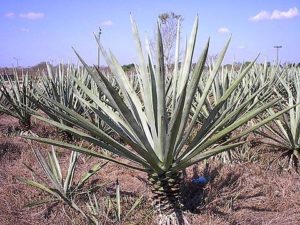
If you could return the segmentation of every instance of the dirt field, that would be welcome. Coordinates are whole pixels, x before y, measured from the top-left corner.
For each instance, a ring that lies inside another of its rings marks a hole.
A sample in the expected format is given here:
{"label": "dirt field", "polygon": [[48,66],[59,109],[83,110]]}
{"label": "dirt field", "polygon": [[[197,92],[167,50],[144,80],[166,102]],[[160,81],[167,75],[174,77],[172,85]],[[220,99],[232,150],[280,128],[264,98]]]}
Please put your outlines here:
{"label": "dirt field", "polygon": [[[253,162],[248,161],[229,165],[221,165],[215,162],[210,163],[209,175],[211,179],[207,185],[201,186],[191,183],[192,176],[203,175],[204,168],[203,164],[188,169],[184,189],[186,204],[190,209],[186,216],[191,224],[223,224],[260,225],[264,224],[281,225],[295,225],[300,224],[300,178],[298,174],[280,169],[276,162],[270,165],[271,161],[280,155],[264,146],[260,145],[251,150],[253,154],[258,153],[259,158]],[[84,224],[81,217],[72,211],[65,205],[60,203],[55,205],[51,204],[32,208],[23,207],[34,199],[40,199],[45,195],[17,181],[19,176],[32,179],[32,175],[25,165],[41,172],[38,164],[33,155],[32,148],[46,151],[51,148],[46,145],[29,141],[18,136],[18,122],[13,118],[2,115],[0,121],[0,225],[71,224]],[[108,183],[100,189],[98,195],[100,200],[99,204],[105,205],[106,196],[114,195],[115,180],[119,178],[122,198],[122,213],[126,214],[133,204],[140,196],[144,196],[138,208],[124,220],[123,224],[153,224],[155,217],[149,200],[150,192],[146,182],[147,175],[109,163],[94,177],[92,182]],[[43,137],[55,137],[56,133],[55,129],[34,120],[33,132]],[[86,171],[91,163],[98,161],[81,155],[78,171]],[[114,215],[103,213],[102,224],[115,224]],[[63,165],[67,168],[69,152],[60,149]]]}

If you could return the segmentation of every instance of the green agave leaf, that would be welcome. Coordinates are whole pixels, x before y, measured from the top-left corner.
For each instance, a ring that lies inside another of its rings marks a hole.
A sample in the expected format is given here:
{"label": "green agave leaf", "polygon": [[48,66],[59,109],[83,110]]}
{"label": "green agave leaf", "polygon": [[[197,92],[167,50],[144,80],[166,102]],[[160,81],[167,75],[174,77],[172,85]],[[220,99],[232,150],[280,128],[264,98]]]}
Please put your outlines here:
{"label": "green agave leaf", "polygon": [[197,34],[198,28],[198,15],[195,19],[192,30],[190,36],[189,42],[187,44],[184,60],[183,66],[180,74],[179,81],[178,80],[179,87],[178,94],[181,94],[183,90],[184,86],[187,82],[191,68],[193,55],[195,47]]}
{"label": "green agave leaf", "polygon": [[268,117],[265,119],[261,121],[260,121],[251,127],[245,130],[238,135],[237,135],[229,140],[225,142],[225,144],[238,139],[243,136],[253,131],[266,124],[283,114],[288,111],[292,108],[296,107],[296,106],[300,105],[300,103],[299,103],[295,105],[287,108],[278,112],[273,115]]}
{"label": "green agave leaf", "polygon": [[141,203],[144,197],[145,196],[140,196],[134,203],[130,209],[126,214],[124,218],[125,221],[133,212]]}
{"label": "green agave leaf", "polygon": [[117,178],[116,185],[116,200],[117,210],[116,208],[117,212],[117,219],[120,223],[121,219],[121,199],[120,190],[120,186]]}
{"label": "green agave leaf", "polygon": [[156,122],[157,126],[158,142],[157,146],[158,150],[158,158],[162,163],[165,159],[165,153],[166,149],[165,142],[167,130],[167,122],[166,101],[166,97],[165,80],[166,78],[165,71],[164,56],[162,38],[160,28],[158,23],[157,25],[157,53],[156,57],[157,59],[155,75],[157,99],[157,104],[153,106],[157,108],[157,115]]}
{"label": "green agave leaf", "polygon": [[187,161],[183,161],[178,163],[171,169],[172,173],[179,171],[183,169],[200,161],[210,158],[210,157],[223,152],[234,148],[244,144],[246,142],[240,142],[236,143],[225,145],[218,146],[206,151],[199,154]]}
{"label": "green agave leaf", "polygon": [[175,107],[177,96],[177,89],[180,89],[178,88],[179,70],[179,61],[180,43],[180,21],[178,20],[177,28],[176,41],[175,60],[173,73],[172,88],[172,111],[176,110],[175,109]]}
{"label": "green agave leaf", "polygon": [[24,208],[25,207],[27,207],[31,208],[46,204],[50,203],[51,202],[55,202],[59,200],[55,199],[41,199],[43,200],[36,201],[30,202],[32,203],[25,204]]}
{"label": "green agave leaf", "polygon": [[93,166],[92,167],[91,169],[84,174],[83,174],[78,183],[76,189],[79,189],[83,187],[83,186],[89,178],[95,174],[103,168],[108,162],[104,162],[106,163],[98,163]]}
{"label": "green agave leaf", "polygon": [[[201,142],[191,149],[188,146],[188,149],[185,154],[182,158],[181,160],[183,163],[193,158],[201,152],[210,146],[216,143],[223,137],[230,133],[237,128],[249,121],[260,113],[274,105],[275,103],[279,101],[279,99],[276,99],[262,106],[257,109],[251,111],[244,115],[243,117],[236,121],[232,124],[228,126],[224,129],[213,135],[209,139],[202,143]],[[241,137],[247,134],[248,133],[241,132],[240,134],[236,135],[233,140],[234,140],[238,139],[236,137]],[[259,127],[263,125],[258,126],[258,127],[255,125],[251,127],[251,131],[250,132],[254,130],[254,127],[258,128]],[[268,122],[271,120],[266,120],[265,123]],[[228,143],[227,142],[227,141],[223,143],[224,144]],[[214,132],[215,131],[210,132],[213,134]]]}
{"label": "green agave leaf", "polygon": [[131,164],[121,162],[120,160],[116,159],[113,158],[101,153],[87,149],[63,142],[53,140],[45,138],[34,137],[28,136],[21,136],[24,137],[24,138],[49,144],[64,148],[68,149],[69,150],[74,151],[95,157],[104,159],[133,169],[146,172],[144,171],[147,171],[143,168],[138,167],[130,165]]}
{"label": "green agave leaf", "polygon": [[185,135],[183,140],[178,144],[177,149],[181,149],[184,144],[187,140],[192,130],[195,125],[197,118],[205,102],[206,97],[207,98],[209,91],[221,64],[224,58],[226,52],[228,48],[231,38],[227,41],[227,42],[225,46],[221,52],[217,60],[216,64],[213,69],[207,81],[201,97],[198,103],[197,107],[189,125],[188,126],[185,132]]}
{"label": "green agave leaf", "polygon": [[63,192],[63,188],[62,185],[58,179],[59,178],[55,176],[55,171],[54,173],[52,169],[51,171],[51,164],[47,162],[45,157],[41,154],[39,150],[34,150],[34,153],[40,165],[47,176],[48,179],[50,179],[52,183],[55,187],[57,189],[62,192]]}
{"label": "green agave leaf", "polygon": [[172,114],[167,137],[167,149],[168,147],[166,169],[170,166],[173,161],[174,157],[175,144],[182,139],[182,134],[188,118],[192,105],[192,101],[196,92],[200,78],[202,74],[207,56],[209,45],[209,39],[199,59],[195,69],[193,73],[191,81],[186,86],[183,93],[179,98],[178,103],[175,109],[174,114]]}
{"label": "green agave leaf", "polygon": [[40,183],[30,180],[22,178],[17,178],[20,182],[24,183],[37,189],[39,189],[46,192],[51,195],[57,198],[61,198],[61,196],[57,194],[58,193],[53,190],[55,189],[51,189],[44,185]]}
{"label": "green agave leaf", "polygon": [[64,190],[66,194],[67,190],[70,190],[71,187],[73,182],[73,179],[76,167],[79,154],[78,152],[72,151],[70,159],[69,166],[67,172],[66,178],[64,184]]}

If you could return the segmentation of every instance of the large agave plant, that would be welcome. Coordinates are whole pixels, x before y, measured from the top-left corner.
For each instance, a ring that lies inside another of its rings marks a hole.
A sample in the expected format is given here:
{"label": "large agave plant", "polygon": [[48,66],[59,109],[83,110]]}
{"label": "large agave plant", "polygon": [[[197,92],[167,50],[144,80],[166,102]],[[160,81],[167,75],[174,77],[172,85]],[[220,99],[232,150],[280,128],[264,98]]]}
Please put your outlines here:
{"label": "large agave plant", "polygon": [[[157,31],[157,43],[156,62],[154,62],[149,50],[145,58],[136,23],[131,19],[133,33],[137,48],[139,62],[137,69],[141,82],[138,95],[134,90],[120,64],[112,53],[108,54],[97,39],[99,47],[118,84],[120,90],[116,90],[104,75],[100,71],[96,72],[91,70],[80,56],[76,53],[79,59],[89,72],[99,88],[106,96],[106,100],[102,101],[82,82],[74,78],[81,89],[95,103],[84,102],[113,130],[120,135],[127,145],[122,145],[107,134],[97,126],[79,114],[52,99],[42,96],[43,100],[57,106],[48,110],[49,112],[75,125],[73,128],[43,117],[36,116],[41,120],[54,125],[59,128],[67,130],[76,136],[101,147],[121,157],[126,160],[115,159],[101,153],[70,144],[48,139],[32,137],[31,139],[59,146],[96,157],[103,158],[128,167],[147,173],[149,181],[152,187],[154,208],[159,212],[160,224],[182,223],[181,210],[180,186],[182,181],[182,171],[186,168],[219,153],[243,144],[243,142],[236,142],[239,138],[249,133],[283,113],[278,112],[230,138],[225,141],[221,142],[222,138],[277,103],[280,99],[271,99],[264,104],[251,107],[248,112],[231,120],[240,110],[219,114],[220,110],[225,104],[247,74],[254,62],[240,72],[236,78],[217,101],[194,138],[188,143],[189,137],[198,117],[199,113],[205,105],[206,100],[220,67],[229,44],[229,40],[219,55],[214,67],[205,83],[205,86],[198,101],[192,117],[190,117],[195,94],[197,90],[199,81],[204,72],[209,46],[209,40],[205,46],[194,68],[192,64],[198,26],[198,19],[196,19],[185,52],[185,57],[179,67],[179,27],[177,41],[176,56],[172,78],[167,78],[165,71],[164,54],[159,24]],[[95,108],[94,104],[100,106]]]}
{"label": "large agave plant", "polygon": [[5,75],[0,77],[0,86],[1,98],[2,100],[0,104],[0,110],[1,112],[14,117],[18,119],[22,130],[29,130],[31,127],[31,112],[35,110],[36,106],[34,102],[30,101],[27,97],[33,95],[33,88],[35,84],[35,80],[28,75],[28,73],[24,74],[23,72],[20,78],[15,70],[13,78]]}

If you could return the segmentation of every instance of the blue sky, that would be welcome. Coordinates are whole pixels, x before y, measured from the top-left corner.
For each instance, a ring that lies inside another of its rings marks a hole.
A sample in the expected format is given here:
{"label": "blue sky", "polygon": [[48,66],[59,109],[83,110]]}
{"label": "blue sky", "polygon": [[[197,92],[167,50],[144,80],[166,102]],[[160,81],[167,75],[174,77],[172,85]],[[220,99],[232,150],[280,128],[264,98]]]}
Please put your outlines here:
{"label": "blue sky", "polygon": [[182,35],[184,40],[189,35],[195,16],[199,15],[199,26],[196,56],[200,51],[209,36],[211,40],[210,55],[218,53],[228,38],[232,33],[232,41],[225,62],[252,60],[259,52],[261,61],[267,60],[271,61],[275,60],[276,54],[273,45],[282,45],[283,47],[280,51],[280,61],[285,62],[300,62],[300,0],[276,0],[268,1],[254,0],[250,1],[218,0],[205,1],[197,0],[154,0],[150,1],[142,0],[112,0],[108,1],[100,0],[75,0],[71,1],[61,0],[0,0],[0,66],[8,66],[15,65],[18,57],[20,66],[31,66],[43,61],[49,61],[54,63],[71,61],[76,63],[76,58],[71,48],[73,46],[90,65],[97,62],[97,47],[92,34],[101,26],[102,30],[101,41],[106,48],[112,50],[122,64],[132,63],[136,61],[135,49],[131,33],[129,16],[131,12],[138,24],[142,35],[152,37],[154,32],[157,17],[160,13],[172,11],[184,17]]}

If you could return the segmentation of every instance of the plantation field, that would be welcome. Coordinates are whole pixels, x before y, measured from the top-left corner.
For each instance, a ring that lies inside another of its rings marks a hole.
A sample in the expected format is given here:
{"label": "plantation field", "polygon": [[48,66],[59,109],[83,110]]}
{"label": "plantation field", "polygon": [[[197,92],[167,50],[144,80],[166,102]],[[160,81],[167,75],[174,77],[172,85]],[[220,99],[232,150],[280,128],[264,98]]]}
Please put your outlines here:
{"label": "plantation field", "polygon": [[100,42],[100,38],[95,36],[100,51],[107,65],[106,69],[88,65],[78,52],[73,50],[80,63],[52,65],[48,63],[34,75],[24,70],[12,70],[13,75],[5,72],[0,77],[0,192],[2,203],[0,207],[0,224],[86,224],[90,225],[113,224],[156,224],[161,225],[234,224],[300,224],[299,166],[300,160],[300,68],[295,64],[274,64],[259,62],[259,55],[250,62],[224,66],[223,61],[231,41],[231,36],[214,59],[209,57],[210,37],[204,45],[199,58],[194,57],[198,28],[198,16],[194,21],[190,35],[183,51],[180,42],[181,28],[178,20],[174,60],[171,64],[164,51],[163,36],[158,22],[155,55],[151,50],[148,40],[145,47],[141,44],[137,23],[130,17],[134,42],[136,47],[138,63],[123,67],[112,52],[106,50]]}
{"label": "plantation field", "polygon": [[[187,217],[191,224],[239,224],[243,225],[254,224],[294,225],[300,223],[300,182],[299,175],[279,169],[278,164],[274,163],[268,166],[269,163],[280,155],[269,151],[274,150],[262,145],[258,145],[249,152],[256,159],[252,161],[244,158],[244,162],[235,163],[228,165],[221,165],[215,162],[211,164],[208,174],[211,178],[210,182],[204,186],[192,184],[193,168],[188,169],[184,186],[188,204],[192,208],[192,212],[187,213]],[[82,221],[81,216],[71,211],[65,204],[59,203],[55,205],[50,204],[34,208],[23,207],[35,199],[41,198],[41,192],[33,189],[18,181],[18,177],[33,178],[31,173],[24,164],[36,169],[42,175],[41,169],[30,148],[37,149],[50,150],[48,145],[28,141],[18,136],[18,121],[10,116],[0,115],[0,196],[1,200],[0,209],[0,225],[65,224],[76,224],[75,221]],[[110,196],[114,198],[116,178],[120,181],[122,214],[126,213],[140,196],[144,196],[140,204],[124,222],[124,224],[151,224],[154,219],[152,206],[146,200],[152,195],[145,181],[146,177],[144,173],[140,173],[109,162],[94,178],[92,182],[102,183],[111,182],[103,186],[97,194],[104,207],[106,198]],[[34,120],[32,130],[41,137],[55,137],[56,133],[55,128]],[[107,208],[102,210],[103,216],[101,220],[102,224],[116,224],[116,219],[113,210],[107,214]],[[86,170],[89,164],[97,160],[88,158],[82,155],[76,171]],[[69,154],[65,151],[61,151],[61,157],[63,168],[67,167]],[[198,175],[204,175],[204,163],[200,163],[195,166],[198,171]],[[86,200],[81,199],[81,204]]]}

